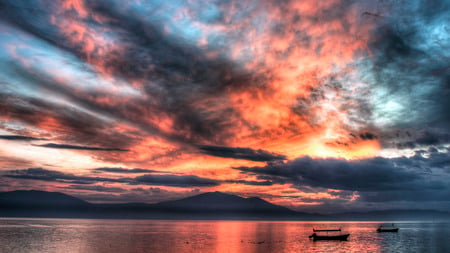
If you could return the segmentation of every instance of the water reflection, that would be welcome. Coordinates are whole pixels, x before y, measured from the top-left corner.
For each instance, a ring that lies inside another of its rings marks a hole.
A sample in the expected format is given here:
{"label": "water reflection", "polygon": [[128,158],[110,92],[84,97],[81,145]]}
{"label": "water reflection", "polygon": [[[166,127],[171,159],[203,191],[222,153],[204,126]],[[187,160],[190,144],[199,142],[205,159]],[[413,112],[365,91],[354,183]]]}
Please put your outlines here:
{"label": "water reflection", "polygon": [[[258,221],[177,221],[123,220],[41,219],[0,219],[0,252],[62,252],[66,253],[79,252],[222,252],[230,253],[235,252],[450,252],[450,230],[448,224],[430,223],[404,223],[396,224],[401,228],[399,233],[376,233],[379,223],[373,222],[355,222],[335,223],[313,222],[280,222]],[[341,227],[343,231],[351,234],[348,241],[313,241],[307,238],[312,232],[313,227]]]}

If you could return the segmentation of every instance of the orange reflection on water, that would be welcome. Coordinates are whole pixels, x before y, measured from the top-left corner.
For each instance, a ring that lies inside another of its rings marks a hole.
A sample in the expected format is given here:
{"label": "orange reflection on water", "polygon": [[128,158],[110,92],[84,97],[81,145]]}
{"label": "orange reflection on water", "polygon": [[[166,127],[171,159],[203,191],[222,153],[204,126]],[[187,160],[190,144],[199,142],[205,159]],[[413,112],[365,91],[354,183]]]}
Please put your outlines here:
{"label": "orange reflection on water", "polygon": [[[418,237],[401,237],[401,233],[394,235],[381,235],[375,232],[379,222],[319,222],[273,221],[173,221],[151,220],[102,220],[70,219],[0,219],[0,251],[5,252],[63,252],[67,253],[78,252],[188,252],[222,252],[226,253],[257,252],[408,252],[408,242]],[[351,233],[348,241],[313,241],[308,238],[314,228],[341,228],[345,232]]]}

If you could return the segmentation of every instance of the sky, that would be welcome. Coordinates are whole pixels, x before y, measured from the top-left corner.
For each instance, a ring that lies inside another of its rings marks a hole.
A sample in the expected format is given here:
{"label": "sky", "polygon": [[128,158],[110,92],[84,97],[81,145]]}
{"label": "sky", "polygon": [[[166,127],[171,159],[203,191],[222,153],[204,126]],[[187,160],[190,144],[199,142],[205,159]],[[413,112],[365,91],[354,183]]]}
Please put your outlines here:
{"label": "sky", "polygon": [[2,0],[0,8],[0,191],[32,189],[63,192],[95,203],[142,202],[151,203],[182,198],[205,192],[220,191],[246,197],[258,196],[268,201],[300,211],[325,213],[393,209],[450,209],[450,37],[450,0],[336,0],[326,1],[304,0],[212,0],[130,1],[108,0]]}

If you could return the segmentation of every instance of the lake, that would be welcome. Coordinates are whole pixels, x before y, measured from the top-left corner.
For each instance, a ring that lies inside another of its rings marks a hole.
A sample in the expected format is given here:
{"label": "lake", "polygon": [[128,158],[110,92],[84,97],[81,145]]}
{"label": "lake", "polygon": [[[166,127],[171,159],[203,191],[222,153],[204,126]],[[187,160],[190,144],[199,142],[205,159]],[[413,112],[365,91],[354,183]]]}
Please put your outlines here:
{"label": "lake", "polygon": [[[0,252],[18,253],[35,252],[61,252],[65,253],[80,252],[86,253],[93,252],[197,252],[224,252],[228,253],[241,252],[420,252],[450,252],[450,224],[446,223],[420,222],[399,222],[395,225],[401,228],[398,233],[375,233],[380,222],[316,222],[286,221],[173,221],[151,220],[105,220],[83,219],[35,219],[5,218],[0,220]],[[313,241],[307,238],[312,232],[312,228],[342,228],[343,232],[347,232],[351,234],[348,241]]]}

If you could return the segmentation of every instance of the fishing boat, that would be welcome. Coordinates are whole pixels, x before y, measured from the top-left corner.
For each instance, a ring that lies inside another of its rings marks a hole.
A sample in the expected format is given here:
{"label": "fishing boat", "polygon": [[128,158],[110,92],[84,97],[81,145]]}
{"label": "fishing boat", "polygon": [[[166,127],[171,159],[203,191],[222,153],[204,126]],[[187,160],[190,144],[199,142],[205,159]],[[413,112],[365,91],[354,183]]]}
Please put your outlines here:
{"label": "fishing boat", "polygon": [[[340,233],[342,232],[340,228],[338,229],[314,229],[313,227],[313,234],[308,237],[311,238],[315,241],[320,240],[333,240],[346,241],[348,238],[350,234],[344,234]],[[338,234],[334,233],[329,234],[331,233],[328,232],[339,232]]]}
{"label": "fishing boat", "polygon": [[398,232],[399,230],[399,228],[398,227],[394,227],[394,224],[393,224],[389,227],[381,225],[377,228],[377,232]]}

